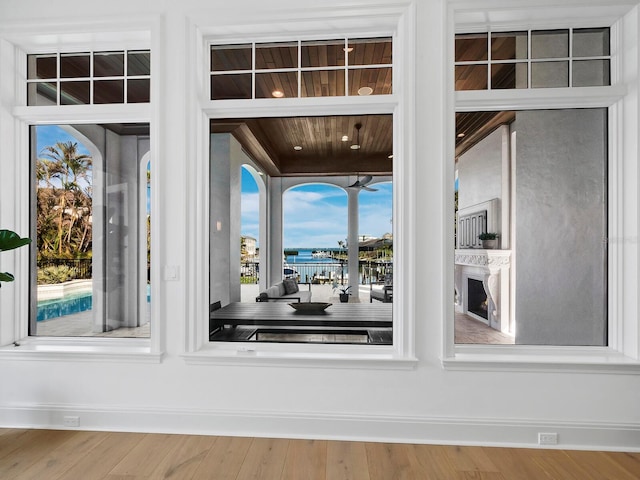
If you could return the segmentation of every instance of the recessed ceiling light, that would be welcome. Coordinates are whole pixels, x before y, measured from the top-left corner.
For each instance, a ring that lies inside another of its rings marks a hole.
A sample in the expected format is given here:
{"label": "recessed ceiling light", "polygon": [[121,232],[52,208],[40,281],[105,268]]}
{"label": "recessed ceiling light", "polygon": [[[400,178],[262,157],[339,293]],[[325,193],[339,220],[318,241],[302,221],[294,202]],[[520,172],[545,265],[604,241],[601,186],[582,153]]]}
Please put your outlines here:
{"label": "recessed ceiling light", "polygon": [[275,90],[272,92],[272,96],[276,98],[280,98],[284,97],[284,93],[280,90]]}
{"label": "recessed ceiling light", "polygon": [[458,138],[463,138],[465,135],[465,133],[460,133],[458,134],[457,135]]}
{"label": "recessed ceiling light", "polygon": [[352,144],[350,147],[351,149],[356,150],[360,149],[360,145],[356,144]]}
{"label": "recessed ceiling light", "polygon": [[344,135],[341,137],[341,141],[343,142],[347,142],[349,139],[350,138],[346,135]]}
{"label": "recessed ceiling light", "polygon": [[299,145],[295,145],[293,148],[295,149],[293,150],[299,151],[303,149],[303,147]]}
{"label": "recessed ceiling light", "polygon": [[373,88],[366,86],[359,88],[357,92],[359,96],[360,95],[363,96],[371,95],[373,92]]}

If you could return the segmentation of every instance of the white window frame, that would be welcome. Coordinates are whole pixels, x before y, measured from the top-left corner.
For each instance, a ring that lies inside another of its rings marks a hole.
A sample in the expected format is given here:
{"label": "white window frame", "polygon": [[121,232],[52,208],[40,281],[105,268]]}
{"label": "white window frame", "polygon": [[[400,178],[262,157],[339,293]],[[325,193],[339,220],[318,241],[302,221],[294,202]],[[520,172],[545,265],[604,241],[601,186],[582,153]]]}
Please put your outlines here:
{"label": "white window frame", "polygon": [[[493,371],[521,370],[526,371],[553,371],[640,374],[640,343],[637,296],[638,281],[637,238],[633,236],[637,228],[637,178],[628,178],[628,172],[637,171],[637,145],[630,140],[638,135],[638,118],[629,113],[638,110],[637,96],[630,95],[626,83],[635,81],[637,95],[638,61],[625,50],[625,42],[631,42],[630,51],[637,53],[638,35],[637,30],[638,20],[637,7],[609,5],[589,8],[577,1],[565,7],[539,9],[532,8],[515,11],[485,10],[476,3],[469,9],[469,2],[450,0],[448,12],[448,36],[450,40],[447,56],[448,65],[454,66],[454,34],[493,31],[511,31],[533,29],[611,27],[611,86],[469,91],[454,92],[453,68],[449,69],[447,83],[450,89],[448,100],[446,139],[455,139],[454,112],[608,107],[609,202],[608,209],[609,233],[608,268],[608,347],[571,347],[504,345],[454,345],[453,269],[453,231],[451,217],[453,210],[454,142],[448,142],[445,172],[445,243],[447,247],[443,309],[446,315],[444,327],[442,362],[445,369]],[[488,13],[479,20],[478,12]]]}
{"label": "white window frame", "polygon": [[[12,164],[6,159],[21,159],[13,162],[14,170],[6,173],[15,180],[4,193],[13,201],[3,202],[2,217],[20,233],[29,232],[30,220],[30,154],[29,127],[34,125],[121,123],[147,122],[151,126],[151,151],[158,151],[158,112],[151,105],[157,102],[160,66],[153,56],[151,66],[151,102],[147,104],[63,105],[47,106],[27,106],[26,70],[28,54],[61,53],[124,50],[160,50],[158,18],[128,18],[91,25],[63,21],[30,25],[29,31],[22,23],[14,29],[7,27],[0,32],[0,62],[4,66],[0,75],[0,92],[15,99],[10,114],[3,117],[4,126],[0,131],[0,135],[6,148],[0,153],[3,166]],[[154,305],[159,297],[159,269],[152,267],[151,318],[152,325],[150,338],[49,337],[41,336],[28,336],[29,314],[29,252],[23,248],[16,256],[14,271],[17,277],[12,287],[14,295],[0,305],[0,359],[35,360],[70,360],[104,362],[159,363],[162,357],[160,345],[161,334],[158,310]],[[151,201],[156,217],[159,194],[153,184],[158,182],[158,171],[152,176]],[[158,242],[152,242],[151,261],[158,261]],[[159,238],[159,222],[153,221],[151,237]],[[101,41],[94,40],[98,35]],[[91,28],[90,32],[82,29]]]}
{"label": "white window frame", "polygon": [[[312,9],[264,14],[248,19],[245,14],[238,25],[217,25],[213,19],[200,18],[192,24],[190,50],[193,54],[190,84],[194,90],[193,105],[197,114],[191,124],[193,133],[187,144],[196,146],[186,157],[195,159],[187,190],[190,215],[188,228],[189,250],[197,253],[189,256],[187,304],[191,306],[188,313],[183,358],[190,364],[278,365],[299,367],[372,368],[406,369],[415,367],[413,267],[414,245],[413,173],[415,161],[414,144],[415,135],[413,91],[415,39],[415,5],[369,8],[367,18],[372,23],[363,29],[361,10],[350,7],[340,10],[342,21],[337,28],[334,15],[329,19],[325,11]],[[395,252],[394,281],[397,285],[393,308],[393,346],[278,344],[247,342],[208,342],[209,291],[209,260],[208,253],[209,235],[209,119],[214,118],[237,118],[321,115],[369,114],[391,112],[394,116],[394,207],[394,243],[399,244]],[[393,91],[397,93],[364,97],[321,97],[209,101],[209,45],[214,44],[250,44],[257,42],[326,39],[335,38],[393,37]],[[306,30],[291,32],[291,25],[306,25]],[[256,24],[260,25],[261,37],[255,38]],[[310,23],[319,34],[309,35]],[[245,29],[246,36],[239,37],[239,30]]]}
{"label": "white window frame", "polygon": [[[89,50],[82,52],[52,51],[47,54],[37,54],[45,56],[55,56],[57,64],[56,73],[56,77],[26,79],[27,85],[42,83],[55,83],[57,89],[56,102],[56,106],[62,106],[61,101],[62,90],[61,85],[68,82],[75,82],[80,81],[89,82],[90,89],[89,96],[90,100],[88,105],[102,105],[94,103],[95,82],[106,80],[123,80],[123,102],[109,102],[104,104],[111,104],[118,105],[138,103],[139,102],[128,102],[128,80],[149,80],[151,75],[128,75],[128,53],[138,53],[144,49],[135,49],[111,50],[106,52],[99,49],[93,50]],[[122,52],[124,59],[124,67],[122,75],[108,76],[94,76],[94,59],[96,55],[105,54],[118,54]],[[90,60],[90,73],[84,77],[61,77],[60,73],[61,67],[61,57],[66,55],[71,56],[78,55],[89,56]]]}
{"label": "white window frame", "polygon": [[[524,90],[540,88],[549,88],[544,86],[538,87],[532,87],[532,65],[538,63],[561,62],[566,62],[568,69],[568,85],[561,88],[585,88],[578,86],[573,86],[573,63],[577,61],[590,60],[600,60],[611,61],[611,52],[607,55],[598,55],[583,57],[573,55],[573,44],[574,30],[580,28],[568,27],[564,28],[557,26],[553,28],[543,30],[566,30],[568,33],[568,47],[569,55],[561,57],[550,57],[532,58],[532,33],[540,30],[530,28],[521,30],[514,32],[510,29],[506,30],[490,30],[482,33],[487,33],[487,59],[483,60],[459,61],[455,61],[455,66],[487,66],[487,88],[480,91],[495,90]],[[523,59],[494,60],[491,56],[492,49],[491,44],[493,33],[505,33],[523,33],[527,35],[527,57]],[[527,66],[527,87],[497,88],[492,88],[492,65],[516,65],[523,64]],[[468,32],[455,32],[458,33],[470,33]]]}
{"label": "white window frame", "polygon": [[[257,74],[278,73],[295,73],[297,77],[297,94],[294,98],[319,98],[312,96],[302,97],[302,73],[318,71],[330,71],[343,72],[345,91],[344,95],[338,95],[334,97],[343,98],[355,95],[349,95],[349,72],[358,70],[386,68],[392,68],[394,64],[359,64],[353,65],[349,64],[349,57],[346,53],[344,65],[335,66],[303,67],[301,60],[302,44],[309,40],[323,41],[334,40],[343,40],[344,50],[348,49],[349,41],[361,40],[369,37],[361,37],[333,38],[325,38],[301,39],[297,36],[294,40],[260,41],[241,41],[229,43],[222,41],[209,42],[209,48],[213,46],[242,45],[252,48],[252,68],[241,70],[228,70],[212,71],[210,62],[211,58],[210,53],[207,59],[209,67],[209,81],[211,82],[213,77],[238,74],[251,74],[252,80],[252,99],[256,99],[256,78]],[[297,49],[297,66],[288,68],[256,68],[256,47],[270,43],[291,46],[295,45]],[[381,34],[375,37],[382,38]]]}

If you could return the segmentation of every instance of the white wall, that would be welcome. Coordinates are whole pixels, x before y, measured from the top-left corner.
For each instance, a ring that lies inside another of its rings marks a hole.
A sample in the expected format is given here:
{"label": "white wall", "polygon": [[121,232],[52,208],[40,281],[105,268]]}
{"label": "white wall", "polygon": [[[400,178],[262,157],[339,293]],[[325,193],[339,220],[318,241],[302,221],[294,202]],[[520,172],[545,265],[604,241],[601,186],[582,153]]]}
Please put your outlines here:
{"label": "white wall", "polygon": [[514,127],[517,139],[515,175],[515,225],[517,248],[514,252],[518,268],[515,275],[516,343],[530,345],[606,345],[607,330],[606,289],[607,250],[603,240],[607,235],[606,214],[606,173],[607,167],[606,110],[602,109],[517,112]]}
{"label": "white wall", "polygon": [[[186,48],[188,17],[215,13],[220,25],[259,19],[272,10],[290,11],[301,8],[299,0],[216,2],[200,0],[158,1],[113,0],[108,2],[20,0],[0,3],[0,30],[5,23],[79,19],[133,18],[138,13],[160,16],[163,51],[152,53],[152,62],[160,62],[162,77],[158,98],[161,115],[154,170],[160,192],[153,210],[159,229],[156,264],[180,266],[178,280],[162,282],[154,307],[162,334],[163,359],[158,363],[135,362],[133,357],[109,362],[109,355],[91,357],[60,354],[47,362],[28,360],[11,350],[0,352],[0,426],[62,427],[62,415],[80,415],[80,428],[326,438],[355,438],[426,442],[534,445],[537,431],[559,431],[561,446],[636,448],[640,443],[640,377],[634,374],[572,373],[573,368],[502,369],[498,367],[457,371],[442,369],[442,341],[447,280],[452,278],[453,263],[442,260],[452,255],[452,223],[445,215],[444,194],[448,180],[446,162],[448,121],[453,116],[442,100],[448,96],[445,35],[448,19],[444,1],[417,1],[410,16],[417,24],[415,132],[419,132],[405,153],[415,177],[406,179],[407,189],[399,195],[413,195],[412,204],[420,207],[403,213],[420,253],[404,251],[401,258],[414,265],[417,273],[406,286],[416,293],[401,310],[413,316],[408,324],[415,325],[415,368],[395,369],[385,362],[354,362],[350,369],[328,360],[326,366],[300,361],[279,366],[267,362],[264,366],[239,365],[232,361],[197,365],[185,362],[185,326],[196,308],[188,303],[194,286],[186,282],[188,270],[197,267],[201,254],[187,237],[189,212],[186,188],[188,177],[196,175],[187,140],[193,112],[187,97],[190,88],[183,73],[192,58]],[[322,10],[339,17],[343,0],[326,0]],[[5,94],[0,97],[0,119],[6,119],[12,107]],[[12,172],[11,159],[0,153],[1,170]],[[3,223],[22,210],[2,207]],[[0,306],[3,312],[21,312],[19,306]],[[11,287],[2,287],[0,301],[5,303]],[[3,173],[1,189],[11,188],[10,181]],[[451,223],[447,238],[438,229]],[[387,6],[404,2],[389,0]]]}
{"label": "white wall", "polygon": [[457,164],[459,184],[458,208],[462,209],[498,198],[502,198],[503,137],[509,133],[502,128],[498,128],[469,150],[460,156]]}

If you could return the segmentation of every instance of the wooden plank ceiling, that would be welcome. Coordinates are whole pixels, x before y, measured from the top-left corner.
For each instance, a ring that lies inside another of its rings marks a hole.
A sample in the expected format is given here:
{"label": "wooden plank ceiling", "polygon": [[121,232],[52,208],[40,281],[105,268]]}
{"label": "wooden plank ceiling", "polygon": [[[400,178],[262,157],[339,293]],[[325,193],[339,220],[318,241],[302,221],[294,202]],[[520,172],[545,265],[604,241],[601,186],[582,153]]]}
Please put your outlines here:
{"label": "wooden plank ceiling", "polygon": [[[392,159],[388,157],[393,153],[393,119],[391,114],[375,115],[269,118],[221,120],[211,120],[211,133],[232,133],[251,157],[261,165],[265,172],[272,176],[348,175],[353,174],[392,175]],[[351,146],[358,143],[358,134],[355,124],[361,124],[359,136],[360,149],[352,149]],[[343,135],[347,137],[347,141],[342,140]],[[294,149],[298,145],[302,150]]]}

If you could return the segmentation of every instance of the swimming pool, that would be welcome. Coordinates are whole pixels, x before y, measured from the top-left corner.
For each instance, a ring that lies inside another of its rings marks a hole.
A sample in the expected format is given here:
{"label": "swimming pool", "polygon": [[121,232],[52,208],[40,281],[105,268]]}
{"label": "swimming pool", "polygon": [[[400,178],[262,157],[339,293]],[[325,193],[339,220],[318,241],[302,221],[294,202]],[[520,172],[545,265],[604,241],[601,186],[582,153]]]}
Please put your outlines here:
{"label": "swimming pool", "polygon": [[65,296],[64,298],[43,301],[37,303],[37,321],[41,321],[91,310],[92,306],[92,291],[87,291]]}
{"label": "swimming pool", "polygon": [[[78,313],[92,309],[92,291],[86,291],[67,295],[62,298],[41,301],[37,303],[37,321],[42,321]],[[150,287],[148,284],[147,289],[147,303],[150,303]]]}

